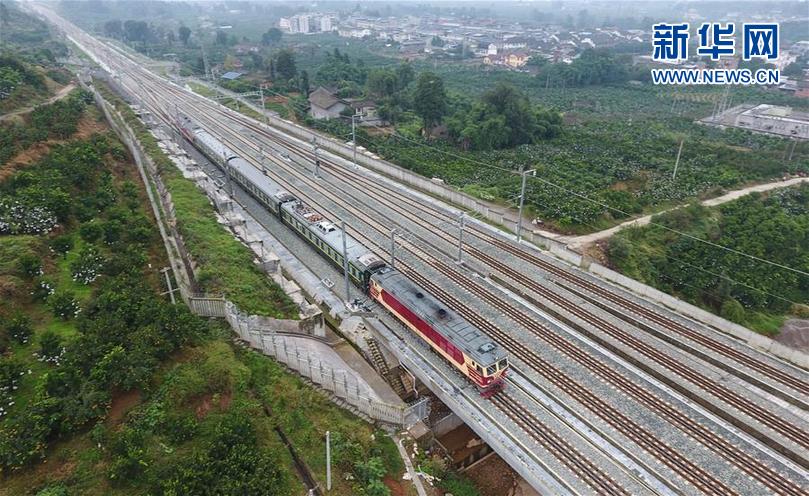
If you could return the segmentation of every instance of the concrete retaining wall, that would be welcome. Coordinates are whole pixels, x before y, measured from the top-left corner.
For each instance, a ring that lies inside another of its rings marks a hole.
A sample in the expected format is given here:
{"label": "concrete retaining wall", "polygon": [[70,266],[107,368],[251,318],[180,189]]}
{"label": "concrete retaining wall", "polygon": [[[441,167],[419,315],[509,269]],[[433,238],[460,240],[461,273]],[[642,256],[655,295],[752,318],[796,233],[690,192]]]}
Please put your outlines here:
{"label": "concrete retaining wall", "polygon": [[647,285],[641,283],[596,263],[592,263],[589,267],[589,272],[604,279],[625,287],[638,294],[663,305],[684,315],[728,334],[754,347],[768,352],[801,367],[809,369],[809,356],[797,350],[787,347],[768,338],[686,302],[673,297]]}

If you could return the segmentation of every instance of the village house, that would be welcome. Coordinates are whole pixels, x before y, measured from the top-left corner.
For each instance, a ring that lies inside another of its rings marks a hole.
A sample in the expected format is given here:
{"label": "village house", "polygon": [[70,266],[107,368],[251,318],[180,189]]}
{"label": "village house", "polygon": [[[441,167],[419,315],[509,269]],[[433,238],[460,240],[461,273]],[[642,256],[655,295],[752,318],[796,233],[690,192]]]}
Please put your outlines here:
{"label": "village house", "polygon": [[308,100],[310,104],[310,115],[315,119],[326,119],[339,118],[341,114],[348,106],[347,102],[335,96],[332,92],[321,86],[309,94]]}
{"label": "village house", "polygon": [[506,52],[490,55],[486,55],[483,60],[485,65],[500,66],[504,66],[512,68],[519,68],[525,66],[531,57],[529,53],[523,50],[518,50],[516,51]]}

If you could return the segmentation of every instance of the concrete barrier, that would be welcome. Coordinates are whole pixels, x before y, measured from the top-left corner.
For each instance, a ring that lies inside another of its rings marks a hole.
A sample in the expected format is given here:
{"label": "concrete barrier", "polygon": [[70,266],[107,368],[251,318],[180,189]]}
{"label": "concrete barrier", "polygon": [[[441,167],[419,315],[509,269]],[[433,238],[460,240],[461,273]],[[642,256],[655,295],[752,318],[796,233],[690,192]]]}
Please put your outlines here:
{"label": "concrete barrier", "polygon": [[735,323],[731,322],[705,310],[653,288],[596,263],[592,263],[589,267],[589,272],[602,278],[620,285],[636,293],[661,304],[684,315],[732,336],[737,339],[753,347],[772,354],[803,368],[809,369],[809,355],[783,345]]}

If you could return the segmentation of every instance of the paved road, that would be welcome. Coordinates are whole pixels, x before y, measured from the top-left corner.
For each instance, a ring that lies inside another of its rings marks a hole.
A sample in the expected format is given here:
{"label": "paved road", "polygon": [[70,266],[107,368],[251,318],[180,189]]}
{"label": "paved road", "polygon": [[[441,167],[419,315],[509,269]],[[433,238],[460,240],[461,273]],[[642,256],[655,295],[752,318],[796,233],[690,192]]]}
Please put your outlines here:
{"label": "paved road", "polygon": [[[574,247],[580,246],[604,239],[608,238],[620,230],[628,227],[648,225],[653,216],[664,212],[650,215],[627,221],[612,228],[581,236],[558,236],[554,239]],[[714,198],[702,201],[703,206],[710,207],[722,204],[739,198],[753,192],[762,192],[774,189],[792,186],[804,182],[809,182],[809,177],[800,177],[787,180],[751,186],[730,192],[724,195]],[[670,211],[675,209],[670,209],[663,212]]]}

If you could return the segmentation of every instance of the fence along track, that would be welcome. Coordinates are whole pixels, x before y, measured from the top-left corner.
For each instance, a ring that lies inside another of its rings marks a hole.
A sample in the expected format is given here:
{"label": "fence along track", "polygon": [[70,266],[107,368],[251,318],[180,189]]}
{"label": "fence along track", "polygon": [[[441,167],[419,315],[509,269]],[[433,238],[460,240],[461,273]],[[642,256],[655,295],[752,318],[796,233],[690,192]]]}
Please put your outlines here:
{"label": "fence along track", "polygon": [[[645,436],[646,446],[659,453],[662,461],[668,465],[671,459],[671,466],[686,480],[710,493],[720,495],[733,494],[732,490],[714,478],[709,474],[686,460],[683,456],[672,449],[663,446],[652,433],[645,431]],[[477,315],[431,282],[427,280],[416,271],[400,261],[398,267],[407,275],[437,296],[450,304],[452,308],[466,308],[465,317],[471,321],[475,321],[483,329],[487,329],[489,333],[502,339],[506,335],[484,320],[474,319]],[[605,404],[591,409],[598,413],[608,410],[612,410],[614,418],[620,418],[624,421],[614,427],[631,425],[640,430],[644,430],[631,420]],[[288,189],[298,191],[299,196],[314,207],[323,208],[319,203],[296,188],[292,188],[288,182],[274,174],[278,182],[287,185]],[[379,251],[380,246],[355,229],[353,235],[360,239],[364,239],[369,246],[376,246]],[[511,339],[512,344],[511,351],[518,350],[523,347]],[[429,263],[434,264],[427,255],[423,253],[419,256]],[[577,384],[579,392],[583,393],[587,390]],[[714,491],[707,491],[712,486],[719,488]],[[357,210],[352,206],[346,206],[348,210]],[[381,232],[381,228],[378,226],[374,228]],[[638,437],[630,435],[630,440]],[[410,249],[419,252],[416,247]],[[690,474],[699,474],[698,478]],[[374,222],[366,219],[366,222]],[[626,431],[619,428],[618,431]]]}
{"label": "fence along track", "polygon": [[[725,488],[725,490],[721,492],[724,494],[726,494],[730,491],[726,490],[729,488]],[[780,494],[780,491],[776,491],[779,492]],[[702,485],[701,483],[700,485]]]}
{"label": "fence along track", "polygon": [[[534,254],[515,246],[473,225],[471,232],[475,237],[507,251],[530,263],[567,281],[589,290],[627,309],[643,316],[668,330],[696,341],[715,352],[744,364],[775,380],[782,382],[786,385],[804,394],[809,394],[809,382],[800,379],[698,331],[692,329],[660,313],[640,305],[617,293],[591,282],[586,279],[546,261]],[[422,209],[430,204],[418,202],[381,182],[374,182],[343,165],[328,160],[328,163],[341,168],[341,173],[349,176],[354,180],[369,187],[365,190],[370,192],[374,188],[382,188],[394,195],[400,200]],[[313,158],[312,152],[288,140],[282,140],[287,147],[296,149],[301,155]],[[444,221],[452,220],[449,215],[436,208],[430,208],[434,217],[443,217]],[[252,123],[245,122],[270,137],[264,130]],[[739,375],[739,370],[728,370]],[[278,140],[274,135],[270,138]]]}
{"label": "fence along track", "polygon": [[[283,349],[276,347],[268,348],[263,337],[259,346],[249,338],[257,332],[264,335],[273,333],[265,331],[247,330],[247,334],[237,322],[251,320],[241,314],[232,303],[221,297],[193,294],[180,278],[176,278],[188,296],[188,305],[191,312],[204,317],[224,317],[243,340],[302,375],[372,419],[402,427],[409,427],[423,418],[427,408],[426,399],[409,406],[393,405],[358,394],[359,386],[355,384],[354,389],[350,388],[344,371],[340,371],[343,378],[342,384],[337,380],[338,374],[336,370],[319,362],[317,367],[312,367],[313,359],[306,351],[302,352],[296,347],[294,357]],[[148,157],[140,148],[140,144],[132,131],[127,127],[122,130],[128,137],[127,142],[138,148],[142,155]],[[116,109],[109,109],[105,104],[105,109],[117,115]],[[182,240],[172,239],[176,243],[182,243]],[[106,104],[102,97],[101,101]]]}
{"label": "fence along track", "polygon": [[[783,486],[783,481],[776,481],[776,477],[773,477],[771,469],[760,462],[750,464],[750,459],[738,460],[734,459],[740,455],[746,457],[745,453],[737,449],[734,457],[728,457],[729,454],[725,448],[732,446],[728,441],[717,436],[703,426],[686,417],[680,412],[670,408],[667,413],[675,412],[680,421],[674,423],[687,431],[686,432],[696,429],[702,432],[703,436],[701,436],[703,443],[715,450],[719,449],[719,453],[731,461],[735,461],[745,467],[745,471],[749,474],[761,480],[762,483],[769,486],[776,492],[780,494],[789,494],[790,489],[794,490],[795,486],[789,486],[792,484],[786,481],[786,487]],[[444,294],[443,299],[451,298],[446,293],[440,290],[434,285],[423,279],[421,284],[426,287],[432,287],[434,294]],[[707,485],[698,480],[691,477],[685,477],[697,486],[707,487]],[[726,486],[715,494],[727,494],[732,491]],[[420,257],[432,265],[436,265],[434,261],[429,261],[430,257],[424,254]],[[419,277],[416,271],[408,275],[416,280]],[[658,407],[664,402],[656,398],[654,400]],[[491,328],[489,333],[493,335],[499,334],[503,335]],[[450,278],[452,273],[446,270],[442,271]],[[460,285],[469,288],[469,280]],[[481,328],[487,328],[486,323],[480,323]],[[421,251],[415,247],[411,247],[411,251]],[[374,228],[382,234],[382,229],[379,227]],[[294,175],[301,175],[296,171],[290,171]],[[678,470],[681,474],[688,473],[684,470]],[[624,386],[629,385],[629,381],[624,381]],[[366,222],[375,223],[367,219]],[[686,418],[689,422],[682,422]],[[653,410],[659,410],[659,408],[653,408]],[[366,238],[358,233],[360,237]],[[651,397],[652,396],[647,396],[647,400]],[[641,390],[641,388],[636,388],[636,390]],[[351,207],[345,207],[351,210]],[[667,418],[671,418],[670,414]]]}

